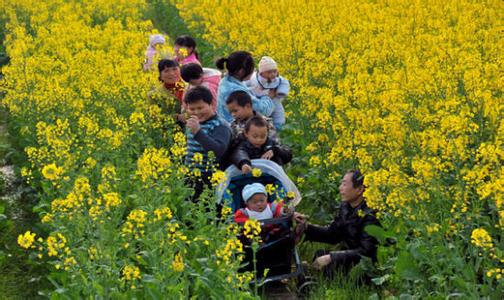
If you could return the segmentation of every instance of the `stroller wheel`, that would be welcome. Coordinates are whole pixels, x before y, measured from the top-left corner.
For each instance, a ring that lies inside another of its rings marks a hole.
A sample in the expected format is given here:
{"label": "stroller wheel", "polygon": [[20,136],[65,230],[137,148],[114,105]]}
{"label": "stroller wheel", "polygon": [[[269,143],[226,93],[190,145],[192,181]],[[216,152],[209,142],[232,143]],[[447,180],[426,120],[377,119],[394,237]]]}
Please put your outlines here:
{"label": "stroller wheel", "polygon": [[310,293],[316,288],[317,284],[317,282],[312,279],[308,277],[306,277],[306,281],[297,287],[298,295],[303,298],[309,296]]}

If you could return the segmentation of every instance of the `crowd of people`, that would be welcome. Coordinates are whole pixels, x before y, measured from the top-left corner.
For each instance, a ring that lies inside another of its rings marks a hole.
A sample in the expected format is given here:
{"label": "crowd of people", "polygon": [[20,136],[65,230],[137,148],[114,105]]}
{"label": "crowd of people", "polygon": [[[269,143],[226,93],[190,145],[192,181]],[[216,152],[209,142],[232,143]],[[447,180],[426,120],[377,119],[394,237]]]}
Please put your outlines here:
{"label": "crowd of people", "polygon": [[[260,60],[256,71],[254,59],[250,53],[245,51],[236,51],[216,61],[217,69],[204,67],[200,62],[195,39],[186,35],[177,37],[173,44],[174,55],[163,54],[160,46],[167,42],[162,34],[155,34],[150,37],[143,68],[146,72],[155,70],[155,57],[161,57],[157,64],[161,85],[153,92],[163,97],[149,97],[151,102],[160,106],[162,112],[172,117],[184,129],[187,140],[187,152],[185,165],[198,171],[198,177],[187,180],[194,189],[193,201],[197,201],[206,185],[211,189],[213,166],[224,169],[233,163],[244,175],[252,171],[252,160],[260,158],[270,160],[282,166],[292,161],[292,151],[280,142],[279,137],[286,122],[282,101],[289,95],[290,87],[289,81],[280,75],[278,65],[272,57],[263,56]],[[326,227],[309,224],[305,215],[295,212],[294,217],[298,224],[296,230],[298,237],[304,236],[306,240],[333,244],[344,243],[347,250],[332,251],[320,250],[316,254],[312,265],[330,277],[337,268],[346,272],[364,256],[376,260],[377,241],[363,230],[368,225],[379,225],[374,211],[367,207],[364,197],[364,177],[359,170],[350,170],[345,174],[339,187],[342,203],[335,220]],[[235,221],[243,222],[249,219],[261,220],[281,216],[284,211],[282,204],[268,204],[266,188],[260,183],[252,183],[242,188],[243,208],[236,211]]]}

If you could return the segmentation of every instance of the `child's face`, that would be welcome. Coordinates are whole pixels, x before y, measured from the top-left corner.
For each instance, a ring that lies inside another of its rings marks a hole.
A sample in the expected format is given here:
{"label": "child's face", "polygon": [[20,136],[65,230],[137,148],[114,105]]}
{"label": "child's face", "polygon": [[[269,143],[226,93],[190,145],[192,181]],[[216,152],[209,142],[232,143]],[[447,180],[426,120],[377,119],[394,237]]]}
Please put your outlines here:
{"label": "child's face", "polygon": [[248,131],[245,131],[244,135],[251,144],[255,147],[259,148],[266,143],[266,141],[268,137],[268,129],[266,126],[262,127],[254,126],[256,125],[251,125]]}
{"label": "child's face", "polygon": [[248,209],[252,211],[261,212],[267,207],[267,197],[266,195],[261,193],[257,193],[252,196],[246,203]]}
{"label": "child's face", "polygon": [[180,78],[180,71],[179,67],[165,67],[167,68],[163,69],[160,76],[162,81],[166,84],[174,84],[178,82]]}
{"label": "child's face", "polygon": [[261,76],[269,81],[271,81],[275,79],[278,75],[278,70],[276,69],[272,69],[274,70],[263,71],[265,72],[260,73]]}
{"label": "child's face", "polygon": [[236,102],[232,102],[226,106],[233,117],[233,118],[241,121],[246,120],[251,117],[253,116],[253,110],[251,105],[249,104],[244,105],[246,106],[241,106]]}
{"label": "child's face", "polygon": [[205,121],[209,119],[214,116],[214,112],[211,105],[202,100],[199,100],[199,101],[188,104],[187,105],[187,112],[192,116],[196,116],[199,120],[201,122]]}

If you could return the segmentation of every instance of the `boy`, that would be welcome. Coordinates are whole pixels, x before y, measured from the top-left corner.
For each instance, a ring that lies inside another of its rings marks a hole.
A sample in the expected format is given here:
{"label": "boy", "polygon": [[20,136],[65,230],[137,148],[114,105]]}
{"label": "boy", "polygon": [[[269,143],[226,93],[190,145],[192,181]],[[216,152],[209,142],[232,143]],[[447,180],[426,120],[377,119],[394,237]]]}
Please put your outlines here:
{"label": "boy", "polygon": [[222,118],[218,117],[212,107],[212,94],[207,88],[200,86],[194,88],[187,92],[184,99],[189,117],[186,123],[187,153],[185,163],[191,170],[193,174],[199,175],[194,185],[195,189],[193,200],[198,199],[205,185],[211,187],[210,181],[213,171],[213,167],[210,163],[209,158],[209,153],[213,152],[217,166],[221,168],[224,157],[232,138],[232,134],[228,124]]}
{"label": "boy", "polygon": [[281,202],[277,203],[268,203],[268,196],[264,185],[260,183],[253,183],[245,186],[242,191],[242,197],[247,207],[236,211],[234,217],[235,222],[240,223],[245,223],[248,219],[261,220],[279,217],[282,215],[283,211]]}
{"label": "boy", "polygon": [[227,107],[234,119],[231,124],[231,129],[235,138],[241,135],[248,120],[255,116],[260,116],[264,118],[268,122],[269,132],[271,137],[275,138],[275,130],[273,125],[270,120],[264,117],[253,110],[252,103],[252,99],[248,93],[244,91],[235,91],[230,94],[226,101]]}
{"label": "boy", "polygon": [[252,75],[250,80],[248,80],[246,84],[254,95],[258,97],[266,95],[270,95],[273,101],[274,109],[271,118],[273,119],[273,123],[277,131],[281,130],[285,123],[285,111],[281,101],[288,95],[290,88],[290,84],[288,80],[279,75],[277,63],[272,58],[264,55],[259,62],[258,71]]}
{"label": "boy", "polygon": [[292,153],[288,148],[280,145],[273,139],[269,137],[268,124],[262,116],[254,116],[247,121],[243,134],[239,137],[239,141],[237,147],[233,151],[231,155],[231,162],[244,173],[248,173],[252,170],[251,163],[251,159],[266,159],[271,160],[280,165],[284,165],[292,160]]}
{"label": "boy", "polygon": [[217,70],[209,68],[202,68],[200,64],[194,63],[190,63],[182,66],[181,71],[181,76],[183,80],[189,84],[187,91],[197,86],[204,86],[208,88],[212,94],[213,97],[212,104],[213,109],[216,111],[217,107],[217,93],[220,81],[222,77],[222,73]]}

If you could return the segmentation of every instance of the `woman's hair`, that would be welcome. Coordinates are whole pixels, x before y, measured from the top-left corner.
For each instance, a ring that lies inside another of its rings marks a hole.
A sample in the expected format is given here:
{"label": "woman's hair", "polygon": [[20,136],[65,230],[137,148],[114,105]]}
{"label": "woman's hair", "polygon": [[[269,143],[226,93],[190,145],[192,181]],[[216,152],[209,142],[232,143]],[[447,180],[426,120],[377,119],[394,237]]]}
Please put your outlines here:
{"label": "woman's hair", "polygon": [[199,64],[195,63],[190,63],[182,66],[181,71],[181,75],[182,79],[186,82],[190,82],[190,80],[192,80],[199,79],[203,74],[203,70],[201,66]]}
{"label": "woman's hair", "polygon": [[175,67],[179,67],[179,63],[177,61],[169,59],[161,59],[158,64],[159,76],[158,78],[161,82],[161,74],[164,69],[169,68]]}
{"label": "woman's hair", "polygon": [[249,131],[251,126],[253,125],[257,127],[266,127],[268,130],[268,122],[261,116],[256,116],[258,115],[254,116],[247,121],[245,125],[245,132],[248,132]]}
{"label": "woman's hair", "polygon": [[178,37],[177,37],[174,42],[175,45],[181,46],[193,49],[191,53],[188,54],[190,54],[194,53],[197,59],[199,60],[199,56],[197,51],[196,50],[196,41],[191,37],[187,35],[182,35]]}
{"label": "woman's hair", "polygon": [[203,86],[198,86],[191,89],[185,94],[184,101],[187,104],[196,103],[194,102],[202,101],[210,105],[212,104],[213,97],[212,94],[209,89]]}
{"label": "woman's hair", "polygon": [[232,53],[226,58],[221,58],[216,61],[216,66],[222,70],[226,69],[231,76],[236,76],[239,71],[243,69],[245,74],[240,79],[242,80],[252,73],[254,69],[255,64],[252,56],[249,52],[243,51],[237,51]]}
{"label": "woman's hair", "polygon": [[241,107],[245,107],[248,103],[251,107],[252,105],[252,99],[250,95],[247,92],[243,91],[233,91],[228,97],[226,101],[226,104],[236,103]]}

